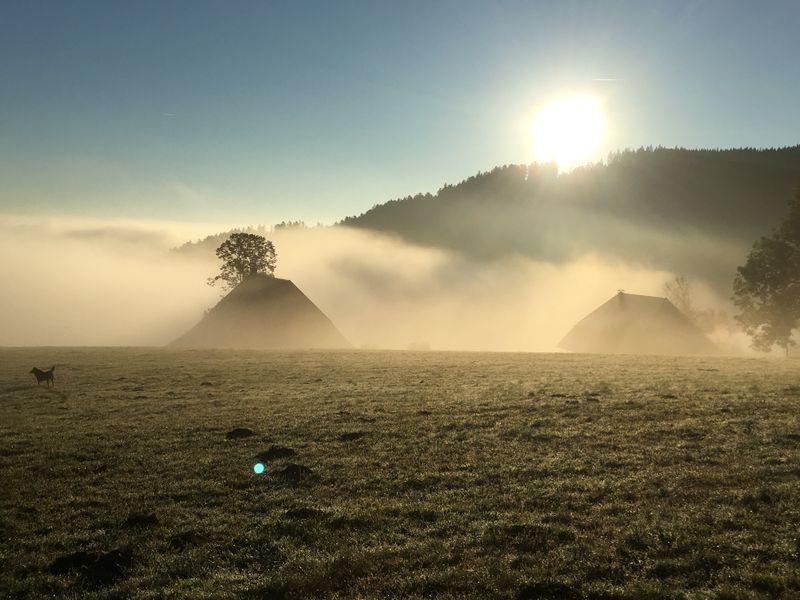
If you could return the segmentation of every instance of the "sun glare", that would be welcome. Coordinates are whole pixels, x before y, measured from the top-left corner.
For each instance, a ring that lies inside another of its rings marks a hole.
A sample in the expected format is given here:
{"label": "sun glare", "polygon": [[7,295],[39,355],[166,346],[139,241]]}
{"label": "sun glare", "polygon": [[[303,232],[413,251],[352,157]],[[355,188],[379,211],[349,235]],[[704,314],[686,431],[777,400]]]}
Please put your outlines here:
{"label": "sun glare", "polygon": [[531,139],[534,158],[537,162],[557,162],[560,171],[568,171],[590,160],[600,141],[603,131],[603,123],[599,104],[592,98],[585,96],[573,96],[558,100],[542,108],[535,116],[531,128]]}

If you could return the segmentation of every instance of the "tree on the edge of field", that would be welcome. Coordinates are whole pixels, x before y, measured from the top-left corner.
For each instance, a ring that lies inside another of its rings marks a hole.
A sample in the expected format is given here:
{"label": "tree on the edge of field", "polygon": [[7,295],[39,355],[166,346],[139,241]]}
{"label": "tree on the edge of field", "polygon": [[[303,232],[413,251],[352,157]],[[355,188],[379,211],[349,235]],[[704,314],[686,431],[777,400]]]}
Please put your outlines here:
{"label": "tree on the edge of field", "polygon": [[740,312],[736,317],[746,333],[752,337],[754,348],[767,352],[776,345],[783,349],[788,357],[790,347],[795,345],[791,335],[800,322],[800,188],[789,202],[789,213],[773,233],[756,241],[744,266],[739,267],[733,283],[734,293],[733,300]]}
{"label": "tree on the edge of field", "polygon": [[241,232],[231,234],[216,250],[216,254],[223,262],[220,268],[220,274],[208,280],[208,284],[212,286],[221,281],[224,285],[222,289],[231,289],[251,275],[262,274],[273,277],[277,259],[277,255],[273,243],[260,235]]}

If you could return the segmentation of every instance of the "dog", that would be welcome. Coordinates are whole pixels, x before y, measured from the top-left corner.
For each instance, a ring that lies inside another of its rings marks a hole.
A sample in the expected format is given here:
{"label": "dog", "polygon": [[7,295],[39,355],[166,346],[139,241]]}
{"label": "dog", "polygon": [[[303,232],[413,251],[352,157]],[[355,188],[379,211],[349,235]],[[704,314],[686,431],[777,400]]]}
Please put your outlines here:
{"label": "dog", "polygon": [[42,370],[35,367],[28,372],[34,374],[37,381],[37,385],[40,385],[44,380],[49,388],[51,383],[52,383],[54,387],[54,373],[55,365],[48,370]]}

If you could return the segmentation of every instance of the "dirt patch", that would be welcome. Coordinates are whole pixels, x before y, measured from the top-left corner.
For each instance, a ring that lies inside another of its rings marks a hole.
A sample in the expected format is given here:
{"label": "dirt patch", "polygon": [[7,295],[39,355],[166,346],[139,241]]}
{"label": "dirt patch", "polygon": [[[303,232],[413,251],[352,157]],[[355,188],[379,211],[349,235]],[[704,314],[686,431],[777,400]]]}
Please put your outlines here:
{"label": "dirt patch", "polygon": [[415,521],[428,524],[436,522],[440,516],[435,511],[429,510],[412,510],[407,513],[409,518]]}
{"label": "dirt patch", "polygon": [[239,427],[233,429],[226,433],[226,439],[230,440],[237,439],[241,439],[249,437],[254,435],[254,430],[247,428]]}
{"label": "dirt patch", "polygon": [[185,549],[198,546],[208,541],[206,537],[192,530],[188,530],[177,534],[170,537],[169,542],[170,547],[180,550],[185,550]]}
{"label": "dirt patch", "polygon": [[124,523],[124,526],[129,527],[151,527],[159,524],[159,520],[155,514],[156,513],[152,513],[130,512]]}
{"label": "dirt patch", "polygon": [[516,596],[517,600],[581,600],[583,596],[580,591],[568,585],[555,582],[542,582],[538,583],[530,583],[521,588]]}
{"label": "dirt patch", "polygon": [[352,432],[347,432],[339,435],[337,439],[344,442],[353,441],[359,440],[365,436],[367,432],[359,431]]}
{"label": "dirt patch", "polygon": [[314,474],[311,468],[302,465],[291,463],[283,468],[275,472],[275,477],[286,481],[290,481],[294,482],[307,480],[312,478]]}
{"label": "dirt patch", "polygon": [[296,451],[291,448],[273,445],[270,448],[255,455],[255,458],[261,462],[266,462],[273,460],[291,457],[296,455]]}
{"label": "dirt patch", "polygon": [[48,570],[52,575],[64,575],[75,570],[91,584],[99,586],[109,585],[120,579],[131,565],[133,557],[130,548],[122,548],[103,553],[80,551],[58,557],[49,565]]}
{"label": "dirt patch", "polygon": [[295,519],[308,519],[320,517],[324,515],[324,512],[318,509],[311,507],[298,507],[296,508],[289,509],[284,513],[287,517]]}

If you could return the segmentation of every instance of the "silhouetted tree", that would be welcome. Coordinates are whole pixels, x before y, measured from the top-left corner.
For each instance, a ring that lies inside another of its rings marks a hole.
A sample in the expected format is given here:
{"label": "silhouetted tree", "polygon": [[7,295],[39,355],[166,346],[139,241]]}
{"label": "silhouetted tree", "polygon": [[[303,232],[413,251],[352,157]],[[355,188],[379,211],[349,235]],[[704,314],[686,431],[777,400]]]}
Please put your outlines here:
{"label": "silhouetted tree", "polygon": [[293,221],[283,221],[273,226],[275,231],[283,230],[300,229],[307,229],[308,227],[305,222],[301,220]]}
{"label": "silhouetted tree", "polygon": [[735,317],[748,335],[752,335],[754,348],[768,352],[774,345],[783,348],[788,356],[790,347],[796,343],[791,339],[793,330],[797,328],[800,321],[800,189],[789,203],[789,214],[770,236],[760,238],[754,245],[744,266],[739,267],[734,282],[734,302],[741,312]]}
{"label": "silhouetted tree", "polygon": [[259,274],[273,276],[277,258],[273,243],[260,235],[242,232],[235,232],[216,249],[216,255],[224,262],[220,268],[220,274],[208,280],[208,284],[213,286],[221,280],[224,284],[224,289],[231,289],[249,276]]}
{"label": "silhouetted tree", "polygon": [[664,284],[663,288],[665,296],[669,300],[682,312],[692,320],[696,320],[696,313],[692,299],[691,285],[684,275],[678,275],[671,281]]}
{"label": "silhouetted tree", "polygon": [[671,281],[665,283],[663,287],[665,296],[699,328],[706,333],[712,333],[719,328],[731,329],[731,323],[730,316],[725,311],[712,308],[700,309],[695,305],[692,285],[684,275],[678,275]]}

